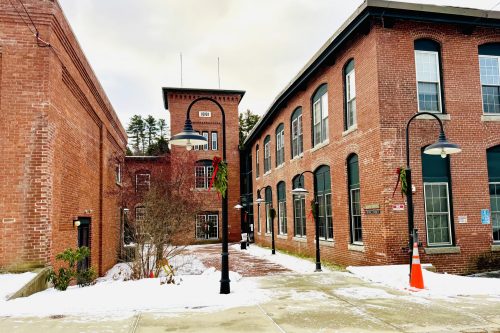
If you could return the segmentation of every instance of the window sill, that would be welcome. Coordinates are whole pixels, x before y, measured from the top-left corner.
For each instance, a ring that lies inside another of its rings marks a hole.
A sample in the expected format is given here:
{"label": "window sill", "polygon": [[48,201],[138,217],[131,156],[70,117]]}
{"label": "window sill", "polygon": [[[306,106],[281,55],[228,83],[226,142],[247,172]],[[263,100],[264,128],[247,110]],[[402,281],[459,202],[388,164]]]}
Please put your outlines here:
{"label": "window sill", "polygon": [[[445,114],[436,112],[431,112],[434,113],[439,119],[448,121],[451,120],[451,116],[449,114]],[[431,120],[435,119],[434,117],[429,115],[424,114],[416,117],[418,118],[416,119],[427,120]]]}
{"label": "window sill", "polygon": [[271,237],[272,233],[267,233],[267,232],[263,235],[266,237]]}
{"label": "window sill", "polygon": [[269,176],[267,175],[271,174],[271,171],[268,171],[264,173],[263,176],[264,177]]}
{"label": "window sill", "polygon": [[307,238],[305,237],[298,237],[296,236],[291,239],[298,242],[302,242],[305,243],[307,242]]}
{"label": "window sill", "polygon": [[348,244],[348,249],[349,251],[362,252],[364,253],[365,252],[365,248],[364,245],[358,244]]}
{"label": "window sill", "polygon": [[352,126],[351,127],[343,132],[342,133],[342,137],[344,137],[348,135],[353,132],[357,131],[358,127],[357,128],[357,124]]}
{"label": "window sill", "polygon": [[291,163],[292,162],[299,160],[303,158],[303,153],[302,153],[298,155],[297,155],[291,159]]}
{"label": "window sill", "polygon": [[277,238],[282,239],[286,239],[284,240],[288,239],[288,236],[286,234],[279,234],[278,233]]}
{"label": "window sill", "polygon": [[318,144],[312,148],[311,147],[310,152],[314,152],[328,145],[329,144],[329,140],[327,140],[323,142]]}
{"label": "window sill", "polygon": [[500,244],[492,244],[491,247],[491,251],[494,252],[500,252]]}
{"label": "window sill", "polygon": [[500,122],[500,115],[494,114],[483,114],[481,117],[481,121],[484,122]]}
{"label": "window sill", "polygon": [[277,166],[276,166],[275,170],[278,170],[284,167],[286,165],[283,163],[281,164]]}
{"label": "window sill", "polygon": [[[320,246],[333,247],[334,247],[335,243],[333,239],[329,240],[321,240],[320,238],[319,244],[320,242]],[[316,240],[314,240],[314,244],[316,244]]]}
{"label": "window sill", "polygon": [[425,254],[430,254],[428,255],[437,254],[461,254],[460,247],[456,246],[445,246],[443,247],[425,247],[424,250]]}
{"label": "window sill", "polygon": [[116,185],[120,187],[123,187],[123,183],[119,182],[115,182]]}

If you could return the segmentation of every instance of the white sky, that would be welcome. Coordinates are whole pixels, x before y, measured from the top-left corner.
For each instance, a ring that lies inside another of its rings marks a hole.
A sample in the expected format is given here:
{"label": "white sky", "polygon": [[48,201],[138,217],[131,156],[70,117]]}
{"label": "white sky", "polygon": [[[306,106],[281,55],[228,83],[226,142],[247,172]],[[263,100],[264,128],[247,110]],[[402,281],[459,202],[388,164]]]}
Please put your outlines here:
{"label": "white sky", "polygon": [[[161,86],[180,86],[180,52],[183,56],[183,87],[218,88],[217,57],[220,57],[221,88],[245,90],[246,94],[240,104],[240,112],[248,109],[262,115],[276,96],[314,54],[363,1],[361,0],[341,1],[325,0],[182,0],[59,0],[62,7],[89,61],[122,122],[126,127],[130,117],[135,114],[148,115],[165,118],[167,114],[163,107]],[[438,4],[498,10],[499,0],[408,0],[412,2]]]}

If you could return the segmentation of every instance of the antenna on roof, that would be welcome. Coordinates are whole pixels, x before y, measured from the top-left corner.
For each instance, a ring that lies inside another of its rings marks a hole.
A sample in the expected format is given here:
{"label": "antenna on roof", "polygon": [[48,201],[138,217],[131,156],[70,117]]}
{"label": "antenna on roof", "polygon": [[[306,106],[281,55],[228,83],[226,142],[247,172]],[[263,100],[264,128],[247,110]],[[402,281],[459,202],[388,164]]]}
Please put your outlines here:
{"label": "antenna on roof", "polygon": [[218,86],[220,90],[220,60],[218,56],[217,60],[218,64],[217,62],[218,68],[217,67],[218,72]]}
{"label": "antenna on roof", "polygon": [[180,85],[182,89],[183,86],[183,72],[182,55],[182,51],[180,54]]}

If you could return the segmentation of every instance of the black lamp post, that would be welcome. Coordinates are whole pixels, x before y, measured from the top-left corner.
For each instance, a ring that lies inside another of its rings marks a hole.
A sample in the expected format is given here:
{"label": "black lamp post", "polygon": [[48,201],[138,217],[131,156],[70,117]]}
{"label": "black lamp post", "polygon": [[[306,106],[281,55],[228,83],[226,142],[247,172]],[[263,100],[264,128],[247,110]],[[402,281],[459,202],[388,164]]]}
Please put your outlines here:
{"label": "black lamp post", "polygon": [[261,224],[260,226],[260,204],[266,201],[262,198],[260,193],[261,189],[257,189],[257,197],[256,201],[258,210],[257,215],[258,229],[260,233]]}
{"label": "black lamp post", "polygon": [[[316,267],[315,272],[322,272],[320,257],[319,231],[319,220],[318,222],[319,204],[315,195],[314,197],[314,210],[313,217],[315,224],[315,239],[316,245],[315,243],[316,249]],[[292,190],[292,194],[297,195],[305,195],[309,192],[302,186],[301,178],[302,180],[304,173],[311,173],[314,177],[314,173],[311,171],[303,171],[298,177],[299,182],[298,187]]]}
{"label": "black lamp post", "polygon": [[424,149],[424,154],[439,155],[444,159],[448,155],[461,152],[460,146],[456,144],[448,142],[445,137],[444,128],[441,120],[435,113],[427,112],[419,112],[411,117],[407,122],[406,131],[406,167],[405,171],[407,183],[407,206],[408,222],[409,244],[409,261],[410,271],[411,273],[412,261],[412,252],[413,242],[417,240],[417,230],[414,226],[414,211],[412,189],[412,183],[410,163],[409,132],[409,126],[414,119],[421,115],[429,115],[435,118],[439,122],[440,130],[438,141]]}
{"label": "black lamp post", "polygon": [[[191,150],[194,145],[203,145],[207,143],[207,139],[193,130],[190,118],[190,112],[194,104],[200,101],[210,101],[217,105],[222,115],[222,123],[223,145],[222,149],[223,153],[222,161],[226,161],[226,133],[225,112],[221,105],[215,100],[209,97],[200,97],[191,102],[187,110],[185,125],[182,132],[172,137],[169,142],[174,145],[186,146],[187,150]],[[230,294],[230,287],[228,253],[228,188],[226,192],[222,199],[222,240],[221,269],[220,292],[222,294]]]}

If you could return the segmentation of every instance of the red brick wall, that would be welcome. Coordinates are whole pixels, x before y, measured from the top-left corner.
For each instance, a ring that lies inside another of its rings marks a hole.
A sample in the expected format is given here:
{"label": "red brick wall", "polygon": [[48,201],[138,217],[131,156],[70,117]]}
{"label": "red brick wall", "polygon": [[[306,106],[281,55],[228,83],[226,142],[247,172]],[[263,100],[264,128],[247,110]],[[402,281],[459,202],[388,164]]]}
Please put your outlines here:
{"label": "red brick wall", "polygon": [[[479,254],[491,252],[492,225],[481,225],[480,212],[482,208],[490,208],[486,159],[486,149],[500,143],[500,123],[481,121],[482,105],[477,48],[479,44],[493,41],[500,42],[500,35],[494,30],[476,28],[472,36],[462,35],[455,26],[396,21],[392,29],[384,28],[374,20],[369,34],[352,37],[337,56],[334,66],[324,67],[308,82],[305,90],[297,93],[288,101],[287,106],[275,116],[252,144],[253,168],[255,175],[255,146],[260,145],[260,177],[254,181],[254,199],[257,189],[271,186],[273,190],[273,206],[277,205],[277,183],[282,180],[286,182],[288,233],[286,239],[276,238],[277,248],[314,254],[314,227],[312,219],[307,219],[307,244],[293,239],[292,180],[294,176],[305,170],[313,171],[322,164],[329,165],[331,170],[334,242],[322,242],[321,253],[323,259],[348,265],[402,263],[407,262],[407,254],[401,249],[407,246],[408,237],[406,212],[392,212],[392,203],[404,203],[398,192],[393,199],[392,192],[397,179],[396,168],[405,165],[404,140],[406,122],[417,110],[417,98],[413,41],[423,37],[435,39],[442,45],[442,60],[445,108],[451,119],[444,121],[446,134],[450,141],[460,144],[464,152],[451,157],[451,172],[456,243],[460,248],[461,254],[441,254],[425,255],[422,250],[423,262],[431,262],[441,271],[462,273],[475,269],[475,263]],[[350,153],[358,153],[361,190],[361,206],[379,203],[382,213],[375,215],[362,214],[364,253],[350,250],[346,160]],[[416,120],[411,126],[411,163],[414,172],[413,177],[417,190],[414,197],[416,226],[420,231],[420,238],[426,247],[424,206],[420,154],[421,147],[436,141],[438,133],[438,124],[431,120]],[[328,83],[329,115],[329,144],[318,150],[311,150],[311,97],[321,83]],[[355,62],[357,106],[357,130],[343,135],[343,67],[351,57]],[[297,106],[303,106],[304,157],[290,161],[290,116]],[[275,169],[275,129],[282,121],[285,125],[285,167]],[[272,171],[267,175],[263,175],[264,156],[263,141],[267,134],[271,135]],[[270,245],[270,237],[265,234],[265,207],[261,205],[260,220],[263,232],[255,235],[258,243]],[[306,188],[310,193],[307,199],[307,216],[313,191],[312,175],[306,175]],[[458,215],[468,215],[468,224],[458,224]],[[279,230],[275,218],[275,231]]]}
{"label": "red brick wall", "polygon": [[[226,149],[226,160],[228,164],[228,235],[229,241],[239,241],[241,237],[241,219],[240,212],[233,208],[240,199],[240,171],[238,146],[239,142],[238,125],[238,105],[241,98],[239,94],[228,94],[215,90],[210,93],[185,90],[187,91],[174,91],[168,93],[168,104],[171,120],[171,132],[173,136],[182,131],[186,117],[186,113],[189,105],[194,99],[204,96],[217,100],[225,111],[227,148]],[[199,101],[193,107],[190,114],[194,130],[199,131],[218,132],[218,151],[205,150],[187,152],[185,148],[172,146],[172,154],[188,154],[196,156],[195,160],[213,159],[214,156],[222,157],[223,138],[222,127],[222,115],[217,105],[209,101]],[[206,207],[206,211],[219,211],[219,234],[221,238],[222,227],[221,200],[214,190],[210,191],[193,189],[194,195],[209,196],[209,202]],[[211,118],[199,118],[199,111],[211,111]]]}
{"label": "red brick wall", "polygon": [[0,161],[1,184],[0,191],[0,267],[21,264],[55,264],[54,256],[66,248],[77,246],[77,229],[72,226],[74,217],[87,216],[91,218],[91,263],[102,274],[116,262],[119,246],[119,200],[105,194],[116,188],[114,173],[115,160],[121,160],[126,142],[126,135],[114,111],[77,42],[57,2],[40,0],[24,1],[33,18],[42,38],[50,43],[52,47],[38,48],[33,36],[7,0],[0,0],[0,8],[4,14],[0,20],[0,42],[1,63],[0,106],[4,120],[0,126],[0,138],[2,155],[7,157]]}

